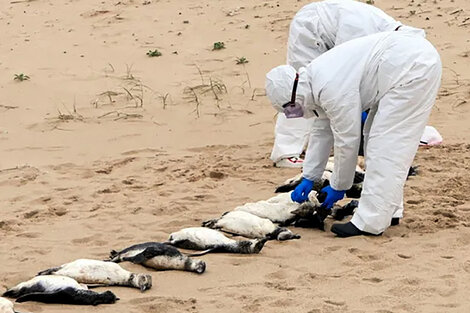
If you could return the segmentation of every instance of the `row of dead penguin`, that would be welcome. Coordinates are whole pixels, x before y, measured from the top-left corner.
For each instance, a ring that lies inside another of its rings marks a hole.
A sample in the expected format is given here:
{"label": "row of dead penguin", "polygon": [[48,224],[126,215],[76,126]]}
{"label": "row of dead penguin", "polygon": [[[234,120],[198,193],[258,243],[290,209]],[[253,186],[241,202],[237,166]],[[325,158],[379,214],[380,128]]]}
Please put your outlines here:
{"label": "row of dead penguin", "polygon": [[[320,189],[328,184],[334,165],[328,162],[322,181],[315,185],[314,190],[309,196],[309,201],[299,204],[290,200],[290,193],[301,181],[300,175],[288,180],[276,189],[277,195],[267,200],[250,203],[237,207],[232,211],[224,213],[220,218],[208,220],[202,223],[202,227],[186,228],[171,234],[167,242],[150,242],[133,245],[120,251],[112,250],[108,260],[103,261],[99,260],[81,259],[39,272],[37,276],[27,281],[20,283],[4,292],[3,297],[15,298],[17,302],[35,301],[39,302],[86,305],[113,304],[119,299],[112,291],[98,292],[91,290],[92,287],[103,286],[125,286],[134,287],[144,291],[152,288],[152,276],[148,274],[130,272],[122,268],[118,263],[127,261],[158,270],[182,270],[203,274],[206,269],[206,262],[193,258],[212,252],[255,254],[260,252],[268,240],[283,240],[299,239],[300,235],[294,233],[285,226],[292,225],[296,227],[318,228],[323,230],[323,221],[329,215],[338,220],[352,214],[358,203],[354,200],[342,207],[337,206],[332,210],[325,210],[321,208],[322,195],[317,196]],[[358,166],[353,187],[346,193],[349,198],[359,198],[365,173]],[[12,302],[4,298],[0,298],[0,313],[15,313]],[[183,254],[177,248],[201,250],[197,253]],[[223,233],[250,238],[245,240],[238,240],[228,237]]]}

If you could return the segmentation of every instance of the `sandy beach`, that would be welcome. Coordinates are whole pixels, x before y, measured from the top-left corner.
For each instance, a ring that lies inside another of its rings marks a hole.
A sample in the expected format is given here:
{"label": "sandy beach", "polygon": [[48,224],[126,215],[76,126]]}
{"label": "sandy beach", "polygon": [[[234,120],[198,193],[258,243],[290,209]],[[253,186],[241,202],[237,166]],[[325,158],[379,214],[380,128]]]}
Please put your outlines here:
{"label": "sandy beach", "polygon": [[[170,233],[200,223],[242,204],[272,197],[275,187],[300,170],[275,168],[269,159],[274,135],[275,112],[264,93],[265,74],[273,67],[285,62],[288,25],[295,12],[310,1],[119,0],[39,0],[21,1],[3,0],[0,4],[0,220],[0,286],[5,289],[34,276],[38,271],[80,258],[106,259],[110,250],[146,241],[165,241]],[[405,216],[399,226],[389,228],[381,237],[338,238],[328,231],[291,228],[302,235],[301,240],[268,243],[259,255],[209,254],[201,257],[208,265],[204,275],[175,271],[156,272],[131,263],[121,263],[125,269],[153,274],[154,287],[146,292],[123,287],[99,288],[112,290],[120,299],[116,304],[88,307],[27,303],[15,305],[20,312],[159,312],[306,312],[470,312],[470,121],[470,2],[466,0],[376,0],[374,5],[405,24],[424,29],[442,57],[444,79],[429,122],[445,137],[442,146],[419,149],[414,164],[419,166],[419,174],[407,181],[405,192]],[[213,50],[214,42],[224,42],[225,49]],[[163,55],[150,58],[147,53],[156,49]],[[13,78],[20,74],[30,77],[22,82]],[[244,65],[236,62],[243,57],[250,61]]]}

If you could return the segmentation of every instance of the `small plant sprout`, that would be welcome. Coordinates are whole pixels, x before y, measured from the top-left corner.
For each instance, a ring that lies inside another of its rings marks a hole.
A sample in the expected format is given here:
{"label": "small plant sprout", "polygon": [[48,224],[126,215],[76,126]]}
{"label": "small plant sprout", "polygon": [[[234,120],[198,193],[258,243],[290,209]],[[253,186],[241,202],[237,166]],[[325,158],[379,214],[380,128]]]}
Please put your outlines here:
{"label": "small plant sprout", "polygon": [[158,57],[162,55],[162,53],[157,50],[159,49],[154,49],[156,50],[151,51],[153,50],[149,50],[147,53],[148,56],[151,57]]}
{"label": "small plant sprout", "polygon": [[218,50],[225,49],[225,46],[224,42],[215,42],[213,45],[213,50]]}
{"label": "small plant sprout", "polygon": [[14,76],[14,80],[22,82],[23,81],[28,80],[31,78],[27,75],[22,73],[20,74],[15,74]]}
{"label": "small plant sprout", "polygon": [[236,64],[245,64],[249,62],[245,57],[241,57],[236,59]]}
{"label": "small plant sprout", "polygon": [[366,3],[370,5],[373,5],[375,3],[374,0],[367,0]]}

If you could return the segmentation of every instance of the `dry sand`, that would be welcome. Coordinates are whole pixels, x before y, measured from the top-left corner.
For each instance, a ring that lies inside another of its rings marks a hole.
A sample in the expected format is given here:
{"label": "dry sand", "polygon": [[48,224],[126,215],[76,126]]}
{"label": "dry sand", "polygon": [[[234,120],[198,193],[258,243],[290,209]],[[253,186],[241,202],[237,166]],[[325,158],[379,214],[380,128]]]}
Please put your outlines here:
{"label": "dry sand", "polygon": [[[29,278],[40,270],[82,257],[103,259],[111,249],[149,240],[165,240],[169,233],[201,222],[243,203],[271,197],[276,185],[299,171],[273,168],[268,158],[273,140],[274,111],[263,94],[265,72],[284,61],[288,22],[305,1],[240,1],[48,0],[22,1],[2,0],[0,4],[0,204],[0,284],[7,287]],[[302,240],[280,243],[270,241],[260,255],[247,256],[223,254],[203,256],[209,267],[203,276],[181,272],[153,272],[154,288],[144,294],[130,288],[111,288],[122,299],[114,305],[87,308],[29,303],[16,306],[23,312],[368,312],[470,312],[470,203],[468,192],[470,181],[470,2],[466,0],[380,1],[376,5],[408,25],[425,28],[429,39],[440,50],[444,68],[442,86],[430,122],[444,135],[445,145],[419,151],[415,163],[420,165],[420,175],[409,180],[406,187],[406,216],[399,226],[390,228],[382,237],[338,239],[329,232],[301,229]],[[164,55],[150,59],[145,52],[158,48]],[[29,81],[13,81],[13,75],[23,73],[31,77]],[[224,41],[225,50],[212,51],[213,42]],[[236,58],[245,56],[250,63],[236,66]],[[125,262],[124,267],[137,271],[148,271]]]}

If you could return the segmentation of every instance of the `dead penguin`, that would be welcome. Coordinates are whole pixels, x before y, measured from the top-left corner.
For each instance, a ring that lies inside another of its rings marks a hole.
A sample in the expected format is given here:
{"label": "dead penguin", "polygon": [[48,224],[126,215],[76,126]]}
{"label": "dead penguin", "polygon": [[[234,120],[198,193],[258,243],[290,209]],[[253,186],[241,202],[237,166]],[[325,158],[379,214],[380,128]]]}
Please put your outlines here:
{"label": "dead penguin", "polygon": [[261,251],[267,239],[267,238],[252,240],[247,240],[239,241],[228,238],[220,232],[215,230],[203,227],[194,227],[190,228],[186,228],[174,233],[170,234],[168,243],[175,246],[186,249],[201,250],[205,250],[202,254],[210,252],[224,252],[248,254],[256,254]]}
{"label": "dead penguin", "polygon": [[78,260],[68,263],[56,268],[52,268],[38,273],[38,275],[57,275],[69,277],[74,279],[80,283],[87,284],[98,284],[110,286],[112,285],[127,286],[138,288],[143,291],[152,287],[152,279],[151,275],[145,274],[138,274],[127,271],[117,264],[110,262],[86,259],[78,259]]}
{"label": "dead penguin", "polygon": [[221,218],[210,220],[203,222],[203,226],[215,229],[219,229],[225,232],[250,238],[265,238],[283,241],[284,240],[299,239],[300,235],[292,233],[290,230],[284,227],[280,227],[272,222],[268,219],[259,217],[250,213],[242,211],[232,211],[224,214]]}
{"label": "dead penguin", "polygon": [[[278,223],[282,225],[288,225],[295,221],[298,217],[292,212],[299,208],[300,204],[291,200],[291,192],[279,194],[269,199],[252,203],[247,203],[234,209],[234,211],[242,211],[250,213],[259,217],[268,219],[274,223]],[[309,200],[313,206],[320,205],[316,197],[316,192],[312,191],[309,195]]]}
{"label": "dead penguin", "polygon": [[205,261],[193,259],[184,255],[174,247],[163,243],[155,242],[146,242],[148,243],[137,244],[117,252],[113,249],[110,254],[110,261],[114,262],[129,261],[136,264],[141,264],[145,266],[159,270],[182,270],[194,272],[201,274],[205,271],[206,267]]}
{"label": "dead penguin", "polygon": [[63,276],[48,275],[46,276],[38,276],[28,281],[23,282],[8,290],[3,295],[4,297],[17,298],[16,302],[36,301],[40,302],[49,303],[73,304],[84,305],[94,305],[115,303],[119,299],[110,291],[100,293],[89,290],[86,285],[80,284],[75,280],[71,278]]}
{"label": "dead penguin", "polygon": [[18,313],[18,312],[14,310],[14,306],[12,302],[5,298],[0,297],[0,313]]}

